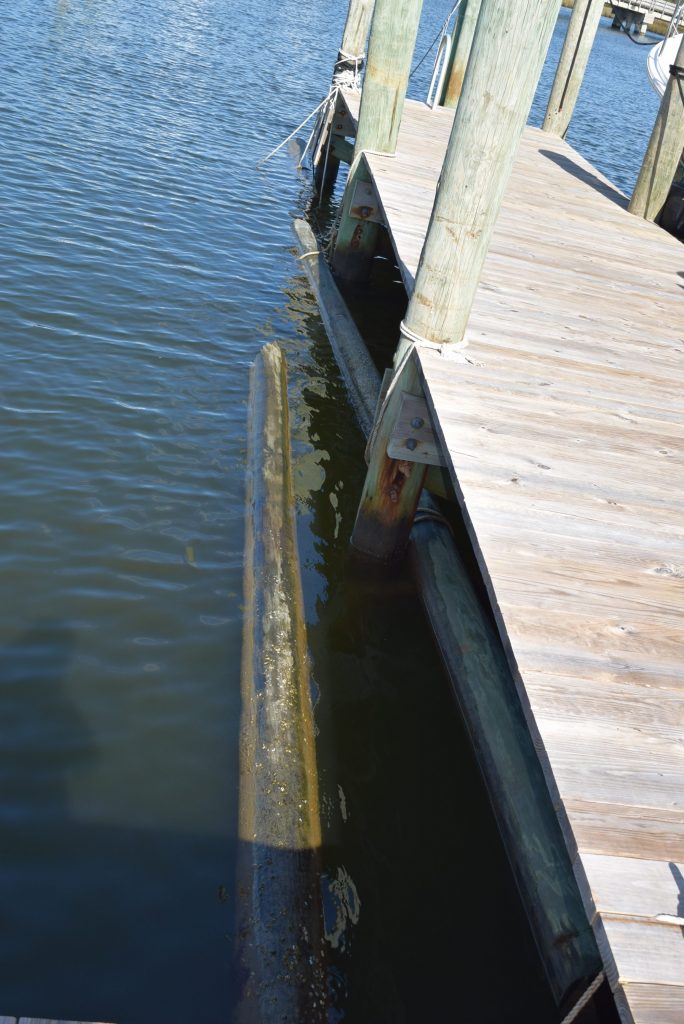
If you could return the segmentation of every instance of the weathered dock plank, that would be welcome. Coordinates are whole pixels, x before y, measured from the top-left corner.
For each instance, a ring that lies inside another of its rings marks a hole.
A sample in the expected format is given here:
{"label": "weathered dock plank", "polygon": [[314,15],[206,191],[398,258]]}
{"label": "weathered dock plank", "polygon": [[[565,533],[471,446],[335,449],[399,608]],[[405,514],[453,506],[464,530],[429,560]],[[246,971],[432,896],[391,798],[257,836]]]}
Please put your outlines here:
{"label": "weathered dock plank", "polygon": [[[571,856],[622,1018],[639,1024],[667,1024],[684,1019],[684,443],[681,397],[684,372],[684,247],[660,229],[627,213],[625,197],[566,143],[529,127],[523,136],[466,333],[465,360],[418,344],[417,357],[425,393]],[[412,290],[451,125],[452,112],[407,101],[394,158],[369,153],[367,162],[407,291]],[[358,97],[345,98],[353,118],[357,115]]]}

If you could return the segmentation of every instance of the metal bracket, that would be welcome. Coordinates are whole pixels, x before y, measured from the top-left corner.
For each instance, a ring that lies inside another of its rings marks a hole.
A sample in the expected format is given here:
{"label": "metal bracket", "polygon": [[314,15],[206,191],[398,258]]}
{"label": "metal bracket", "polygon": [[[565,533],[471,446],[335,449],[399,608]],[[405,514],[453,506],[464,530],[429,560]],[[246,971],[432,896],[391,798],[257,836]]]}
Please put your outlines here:
{"label": "metal bracket", "polygon": [[441,448],[434,434],[430,412],[424,399],[407,393],[403,393],[398,417],[393,428],[387,448],[389,458],[435,466],[446,466],[446,461],[442,454]]}
{"label": "metal bracket", "polygon": [[359,180],[355,186],[350,211],[350,217],[354,219],[384,225],[381,209],[374,187],[371,183]]}
{"label": "metal bracket", "polygon": [[331,128],[332,134],[337,137],[352,138],[355,136],[356,132],[355,124],[348,111],[345,109],[341,111],[336,110],[332,121]]}

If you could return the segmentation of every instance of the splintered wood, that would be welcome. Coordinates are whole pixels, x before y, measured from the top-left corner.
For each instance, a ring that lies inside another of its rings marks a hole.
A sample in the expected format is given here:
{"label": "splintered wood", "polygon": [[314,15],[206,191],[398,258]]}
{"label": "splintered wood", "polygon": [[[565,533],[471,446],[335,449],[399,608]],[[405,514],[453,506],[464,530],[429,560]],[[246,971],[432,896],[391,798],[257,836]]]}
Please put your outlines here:
{"label": "splintered wood", "polygon": [[[684,441],[684,246],[657,227],[627,213],[625,197],[565,142],[528,127],[524,134],[467,330],[465,360],[453,360],[428,347],[417,351],[425,394],[511,664],[622,1020],[639,1024],[681,1024],[684,1019]],[[407,290],[412,288],[452,122],[452,111],[407,102],[395,158],[369,155],[368,165]],[[352,117],[357,115],[358,98],[345,96]]]}

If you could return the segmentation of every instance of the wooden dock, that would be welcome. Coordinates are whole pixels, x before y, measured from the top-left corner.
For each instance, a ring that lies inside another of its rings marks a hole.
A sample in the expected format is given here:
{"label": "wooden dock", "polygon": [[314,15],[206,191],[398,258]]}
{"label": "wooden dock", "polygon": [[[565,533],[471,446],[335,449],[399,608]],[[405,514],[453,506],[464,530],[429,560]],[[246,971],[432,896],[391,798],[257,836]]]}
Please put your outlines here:
{"label": "wooden dock", "polygon": [[[573,862],[574,869],[622,1020],[639,1024],[681,1024],[684,1019],[684,463],[684,247],[659,228],[626,212],[627,200],[565,142],[529,127],[524,133],[461,349],[415,346],[424,391]],[[389,233],[407,292],[411,294],[454,113],[407,100],[395,156],[367,154],[379,215]],[[359,94],[343,94],[352,121],[358,118]]]}

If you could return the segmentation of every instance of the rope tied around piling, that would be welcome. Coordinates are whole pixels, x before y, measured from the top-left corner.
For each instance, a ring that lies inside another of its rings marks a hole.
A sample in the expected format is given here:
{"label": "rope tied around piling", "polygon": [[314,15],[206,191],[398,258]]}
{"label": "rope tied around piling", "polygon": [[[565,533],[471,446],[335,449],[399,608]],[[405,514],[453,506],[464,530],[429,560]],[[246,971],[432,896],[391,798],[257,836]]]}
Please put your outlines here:
{"label": "rope tied around piling", "polygon": [[366,53],[356,54],[350,54],[341,49],[338,52],[338,59],[335,65],[335,71],[333,77],[334,84],[343,88],[351,88],[357,91],[361,90],[361,70],[365,63],[366,57]]}
{"label": "rope tied around piling", "polygon": [[588,1004],[598,990],[605,979],[605,973],[601,971],[568,1014],[562,1019],[561,1024],[572,1024],[577,1018],[582,1011]]}
{"label": "rope tied around piling", "polygon": [[676,64],[671,64],[669,70],[670,75],[677,80],[682,81],[684,80],[684,68]]}
{"label": "rope tied around piling", "polygon": [[464,360],[463,352],[467,347],[467,342],[463,340],[459,342],[434,342],[415,332],[402,320],[399,327],[400,335],[410,343],[411,348],[415,347],[421,349],[431,349],[448,358]]}

